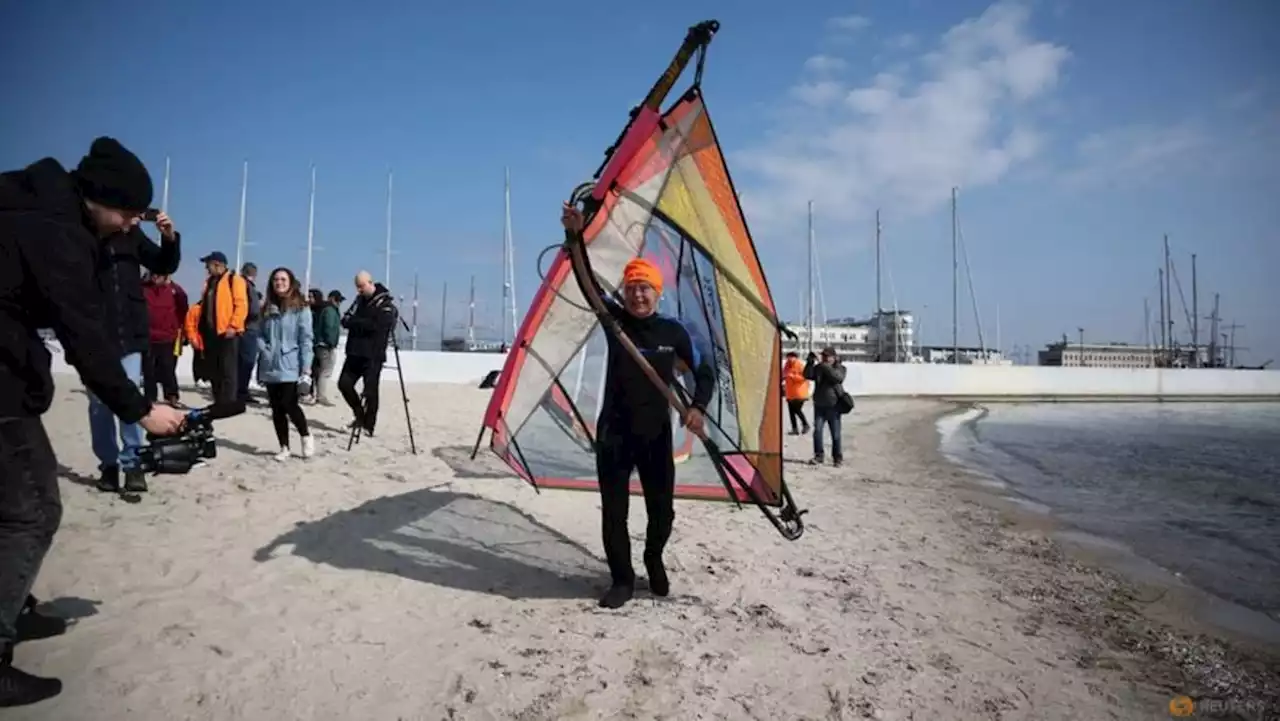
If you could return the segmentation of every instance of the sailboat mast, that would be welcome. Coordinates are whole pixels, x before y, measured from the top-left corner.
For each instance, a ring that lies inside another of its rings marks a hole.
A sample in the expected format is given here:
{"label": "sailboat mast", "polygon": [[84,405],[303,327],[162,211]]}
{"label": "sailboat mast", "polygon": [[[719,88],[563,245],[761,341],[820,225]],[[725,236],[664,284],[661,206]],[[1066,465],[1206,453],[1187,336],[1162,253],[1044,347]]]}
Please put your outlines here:
{"label": "sailboat mast", "polygon": [[815,300],[814,273],[815,269],[814,256],[814,242],[815,244],[813,213],[813,202],[811,199],[808,203],[808,289],[807,316],[808,344],[808,352],[813,353],[814,329],[814,310]]}
{"label": "sailboat mast", "polygon": [[413,295],[411,321],[412,326],[411,331],[411,349],[417,351],[418,328],[419,290],[419,276],[416,268],[414,274]]}
{"label": "sailboat mast", "polygon": [[510,313],[509,326],[504,323],[503,334],[504,345],[510,345],[506,334],[509,327],[510,333],[510,342],[514,342],[518,332],[517,307],[514,289],[514,254],[511,221],[510,198],[510,175],[508,166],[504,173],[504,284],[503,288],[504,296],[504,314]]}
{"label": "sailboat mast", "polygon": [[383,279],[383,283],[387,288],[391,288],[392,247],[391,249],[392,235],[392,206],[393,172],[388,170],[387,193],[386,222],[385,256],[385,271]]}
{"label": "sailboat mast", "polygon": [[1191,258],[1192,282],[1192,350],[1193,354],[1192,363],[1193,367],[1200,367],[1200,362],[1198,324],[1198,296],[1196,254],[1192,253]]}
{"label": "sailboat mast", "polygon": [[959,364],[958,339],[958,256],[957,252],[958,234],[957,201],[957,188],[953,186],[951,202],[952,219],[953,292],[952,305],[953,315],[952,324],[953,346],[953,364]]}
{"label": "sailboat mast", "polygon": [[468,343],[473,343],[475,339],[474,334],[475,306],[475,277],[473,273],[471,277],[469,304],[469,309],[467,333],[467,337]]}
{"label": "sailboat mast", "polygon": [[875,215],[876,226],[875,231],[876,292],[876,319],[877,349],[875,361],[883,361],[883,338],[884,334],[883,323],[883,308],[881,290],[881,233],[880,210],[877,209]]}
{"label": "sailboat mast", "polygon": [[248,163],[246,159],[243,164],[242,179],[242,189],[239,213],[239,222],[236,252],[235,268],[237,271],[242,267],[243,249],[247,243],[246,236],[247,187],[248,171]]}
{"label": "sailboat mast", "polygon": [[316,186],[316,168],[314,162],[311,166],[308,224],[307,235],[306,258],[303,289],[309,291],[311,287],[311,280],[313,267],[314,233],[315,194]]}
{"label": "sailboat mast", "polygon": [[165,164],[165,171],[163,183],[162,198],[160,211],[167,213],[169,201],[170,177],[170,158],[166,155]]}
{"label": "sailboat mast", "polygon": [[1171,294],[1172,278],[1171,264],[1167,233],[1163,238],[1165,264],[1164,275],[1164,281],[1166,300],[1166,321],[1168,325],[1167,339],[1168,343],[1167,353],[1169,366],[1172,367],[1174,354],[1173,349],[1176,343],[1174,336],[1174,323],[1172,311],[1172,298]]}
{"label": "sailboat mast", "polygon": [[448,286],[446,280],[442,287],[442,300],[441,309],[440,332],[440,339],[441,349],[443,350],[445,342],[446,336],[447,308]]}

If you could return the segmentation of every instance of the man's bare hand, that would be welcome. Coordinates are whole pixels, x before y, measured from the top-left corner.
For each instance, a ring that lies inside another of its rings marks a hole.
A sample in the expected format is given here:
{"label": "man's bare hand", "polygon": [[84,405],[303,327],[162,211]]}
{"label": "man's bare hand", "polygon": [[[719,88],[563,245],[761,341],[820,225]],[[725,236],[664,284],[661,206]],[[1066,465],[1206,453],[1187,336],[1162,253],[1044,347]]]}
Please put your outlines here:
{"label": "man's bare hand", "polygon": [[566,201],[562,208],[562,224],[565,229],[571,232],[580,233],[584,227],[584,217],[581,211]]}
{"label": "man's bare hand", "polygon": [[185,413],[169,406],[157,404],[153,406],[151,412],[139,421],[139,425],[152,434],[158,436],[174,435],[180,430],[186,418]]}
{"label": "man's bare hand", "polygon": [[164,212],[160,210],[155,221],[155,225],[161,234],[162,240],[167,241],[173,241],[176,237],[176,231],[172,219]]}
{"label": "man's bare hand", "polygon": [[700,438],[705,440],[705,418],[703,412],[696,408],[688,409],[684,418],[684,424],[689,431]]}

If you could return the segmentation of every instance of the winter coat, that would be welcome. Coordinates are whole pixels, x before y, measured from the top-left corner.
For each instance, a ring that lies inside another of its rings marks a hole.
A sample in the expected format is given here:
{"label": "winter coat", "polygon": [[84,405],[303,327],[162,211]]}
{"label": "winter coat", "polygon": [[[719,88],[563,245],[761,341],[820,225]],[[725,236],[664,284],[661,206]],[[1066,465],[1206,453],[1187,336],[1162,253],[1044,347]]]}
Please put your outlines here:
{"label": "winter coat", "polygon": [[786,360],[783,367],[785,397],[788,401],[797,400],[805,400],[809,398],[811,390],[809,381],[805,377],[805,364],[797,358]]}
{"label": "winter coat", "polygon": [[337,306],[327,301],[313,309],[315,316],[315,341],[318,346],[332,349],[337,347],[340,341],[341,330],[340,319],[340,312]]}
{"label": "winter coat", "polygon": [[19,170],[0,173],[0,254],[6,262],[0,263],[0,417],[36,417],[48,411],[54,396],[50,351],[38,331],[52,328],[70,365],[77,369],[85,386],[125,423],[135,423],[149,411],[151,405],[122,370],[120,338],[116,334],[99,274],[107,254],[101,240],[89,229],[84,202],[71,175],[54,158],[46,158]]}
{"label": "winter coat", "polygon": [[348,330],[345,354],[347,358],[357,358],[380,362],[385,361],[388,342],[398,316],[391,294],[381,283],[375,283],[375,293],[368,297],[359,294],[341,319],[341,325]]}
{"label": "winter coat", "polygon": [[804,374],[806,378],[814,381],[813,404],[814,409],[834,408],[838,402],[838,393],[846,376],[846,367],[837,360],[829,365],[816,360],[811,360],[806,363]]}
{"label": "winter coat", "polygon": [[143,285],[143,291],[147,306],[147,315],[149,322],[149,342],[154,343],[172,343],[182,335],[189,306],[187,296],[183,288],[173,280],[163,285],[149,282]]}
{"label": "winter coat", "polygon": [[144,293],[141,270],[145,269],[155,274],[171,275],[178,269],[180,262],[180,235],[169,241],[162,241],[158,245],[135,225],[130,231],[113,235],[105,240],[105,251],[101,257],[98,274],[100,284],[105,293],[108,322],[118,340],[122,355],[147,351],[150,343],[150,327],[147,301]]}
{"label": "winter coat", "polygon": [[301,376],[310,374],[314,355],[314,340],[311,308],[305,306],[294,310],[283,311],[273,303],[264,303],[262,308],[260,332],[256,339],[259,347],[257,365],[259,382],[266,384],[298,382]]}

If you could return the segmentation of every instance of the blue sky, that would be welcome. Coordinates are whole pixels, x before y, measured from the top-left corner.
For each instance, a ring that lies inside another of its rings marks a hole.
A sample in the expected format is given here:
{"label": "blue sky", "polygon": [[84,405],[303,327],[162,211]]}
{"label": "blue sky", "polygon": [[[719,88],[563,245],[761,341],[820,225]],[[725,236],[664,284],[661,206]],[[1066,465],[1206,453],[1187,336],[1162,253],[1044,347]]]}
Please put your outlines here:
{"label": "blue sky", "polygon": [[[451,4],[229,1],[197,4],[121,0],[113,3],[10,3],[0,35],[0,167],[15,168],[49,154],[73,165],[97,134],[116,135],[150,164],[159,186],[166,155],[172,162],[171,210],[189,251],[178,279],[191,287],[203,273],[195,259],[210,249],[235,250],[242,161],[250,162],[247,258],[264,267],[304,268],[310,163],[318,174],[314,278],[345,290],[360,267],[382,276],[387,170],[395,169],[392,290],[407,295],[415,271],[420,275],[422,333],[437,334],[442,284],[448,283],[451,325],[463,322],[468,278],[477,276],[478,316],[496,327],[500,318],[503,167],[511,167],[518,302],[522,312],[537,285],[534,258],[558,237],[558,205],[575,183],[585,180],[693,21],[714,17],[723,24],[706,63],[705,92],[781,310],[798,319],[805,286],[805,205],[813,199],[827,315],[865,315],[874,307],[874,210],[882,211],[886,254],[884,303],[918,311],[926,342],[951,342],[950,187],[959,185],[959,214],[987,345],[999,334],[1003,347],[1039,346],[1083,325],[1087,339],[1141,341],[1144,296],[1155,318],[1162,234],[1168,233],[1179,279],[1190,303],[1190,253],[1197,253],[1201,315],[1207,315],[1216,291],[1250,362],[1280,357],[1280,240],[1275,229],[1280,221],[1280,58],[1268,44],[1280,7],[1269,0],[1131,0],[1108,4],[1050,0],[1001,3],[941,1],[579,4],[566,13],[547,3]],[[972,307],[962,276],[961,343],[978,342]],[[1185,338],[1185,316],[1175,290],[1176,333]]]}

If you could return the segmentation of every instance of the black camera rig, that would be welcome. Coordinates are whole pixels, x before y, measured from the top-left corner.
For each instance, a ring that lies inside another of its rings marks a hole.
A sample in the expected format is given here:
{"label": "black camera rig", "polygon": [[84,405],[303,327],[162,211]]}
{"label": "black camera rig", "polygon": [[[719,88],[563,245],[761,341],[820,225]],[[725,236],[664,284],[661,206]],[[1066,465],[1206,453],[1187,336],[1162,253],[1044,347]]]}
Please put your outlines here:
{"label": "black camera rig", "polygon": [[138,450],[139,469],[148,474],[186,474],[199,460],[216,458],[217,447],[213,429],[213,421],[241,414],[245,411],[244,403],[222,404],[216,403],[207,407],[191,411],[187,416],[180,434],[173,436],[154,436],[148,432],[147,438],[149,443]]}

